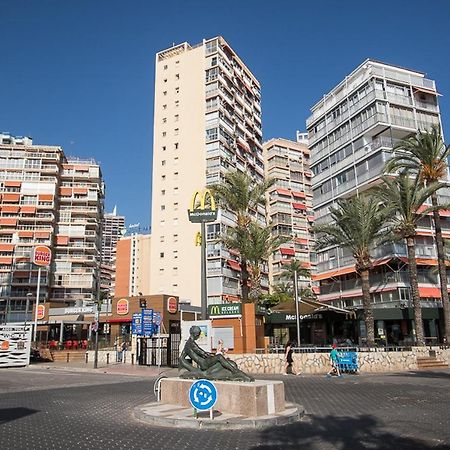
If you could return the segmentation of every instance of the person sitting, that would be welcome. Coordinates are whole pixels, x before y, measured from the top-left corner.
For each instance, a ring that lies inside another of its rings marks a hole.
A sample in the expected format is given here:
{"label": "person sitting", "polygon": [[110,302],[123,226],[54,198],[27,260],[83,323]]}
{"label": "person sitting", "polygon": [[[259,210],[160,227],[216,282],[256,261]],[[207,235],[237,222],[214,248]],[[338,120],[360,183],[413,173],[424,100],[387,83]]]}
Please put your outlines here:
{"label": "person sitting", "polygon": [[255,381],[252,377],[239,370],[236,363],[220,354],[215,355],[206,351],[199,347],[195,341],[200,337],[201,331],[200,327],[193,325],[190,329],[190,336],[185,345],[181,354],[179,362],[179,370],[183,369],[186,371],[180,374],[180,378],[192,378],[196,379],[203,378],[214,380]]}

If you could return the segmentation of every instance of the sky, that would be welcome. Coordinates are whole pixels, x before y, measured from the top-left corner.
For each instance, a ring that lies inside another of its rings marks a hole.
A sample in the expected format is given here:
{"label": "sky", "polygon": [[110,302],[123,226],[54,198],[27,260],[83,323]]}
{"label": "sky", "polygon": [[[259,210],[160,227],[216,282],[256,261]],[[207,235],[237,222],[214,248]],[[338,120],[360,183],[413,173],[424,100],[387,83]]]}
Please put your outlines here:
{"label": "sky", "polygon": [[221,34],[236,51],[262,84],[263,138],[281,137],[295,140],[295,130],[303,130],[311,107],[326,93],[368,57],[424,72],[437,82],[444,133],[450,137],[450,35],[447,30],[450,19],[450,0],[418,1],[414,0],[340,1],[229,0],[225,1],[169,0],[159,2],[147,0],[0,0],[0,130],[16,136],[31,136],[36,144],[61,145],[67,155],[95,159],[100,163],[106,184],[106,211],[110,212],[117,204],[117,213],[126,216],[127,225],[139,223],[142,228],[150,226],[154,67],[156,52],[185,41],[193,45]]}

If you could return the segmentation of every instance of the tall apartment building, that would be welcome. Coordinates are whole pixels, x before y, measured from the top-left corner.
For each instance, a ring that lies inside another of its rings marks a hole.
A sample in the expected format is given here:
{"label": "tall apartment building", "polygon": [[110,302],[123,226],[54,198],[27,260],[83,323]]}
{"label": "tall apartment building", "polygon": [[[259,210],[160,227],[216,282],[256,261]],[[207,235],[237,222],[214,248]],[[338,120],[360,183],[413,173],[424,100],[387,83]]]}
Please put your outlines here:
{"label": "tall apartment building", "polygon": [[[347,198],[367,190],[380,182],[380,177],[384,164],[391,157],[394,144],[420,129],[424,130],[435,124],[441,124],[435,82],[426,78],[423,73],[367,59],[310,109],[312,114],[307,121],[313,178],[314,209],[317,224],[330,221],[329,209],[338,199]],[[412,341],[412,314],[406,249],[403,243],[373,249],[375,267],[371,274],[371,289],[377,337],[384,340],[388,336],[395,336],[395,340],[407,343]],[[353,256],[346,250],[332,248],[317,253],[317,278],[320,282],[320,299],[338,306],[361,308],[361,296],[360,281],[355,272]],[[440,313],[437,307],[440,299],[437,274],[433,269],[436,264],[436,256],[433,242],[433,225],[430,217],[421,221],[417,239],[417,260],[419,272],[419,289],[422,302],[426,336],[436,337]],[[443,216],[444,233],[450,237],[450,219]],[[448,197],[440,200],[448,204]]]}
{"label": "tall apartment building", "polygon": [[114,295],[115,283],[116,249],[117,242],[122,237],[125,230],[125,217],[117,215],[117,208],[115,207],[112,213],[105,213],[103,218],[102,227],[102,247],[101,262],[102,266],[101,270],[102,280],[101,286],[102,290]]}
{"label": "tall apartment building", "polygon": [[129,297],[141,295],[150,295],[150,281],[148,275],[150,271],[150,260],[151,238],[151,234],[131,234],[133,235],[123,237],[117,242],[116,265],[115,271],[116,275],[115,297]]}
{"label": "tall apartment building", "polygon": [[40,293],[40,301],[71,304],[93,301],[96,295],[100,248],[100,225],[103,201],[103,184],[99,167],[94,161],[83,161],[66,158],[61,147],[53,146],[34,145],[30,138],[18,138],[5,134],[0,134],[0,297],[4,306],[8,305],[8,317],[11,321],[24,319],[27,301],[36,299],[37,267],[31,263],[32,248],[38,244],[49,246],[52,250],[52,264],[50,270],[42,270]]}
{"label": "tall apartment building", "polygon": [[314,220],[312,204],[312,173],[310,169],[310,152],[306,144],[278,138],[269,140],[263,144],[266,177],[276,179],[275,183],[268,192],[269,198],[267,211],[268,221],[272,224],[274,234],[288,236],[293,239],[283,244],[269,260],[269,277],[273,285],[284,270],[283,266],[294,259],[302,262],[304,267],[311,269],[311,253],[314,246],[314,241],[310,230]]}
{"label": "tall apartment building", "polygon": [[[201,226],[189,222],[187,212],[194,192],[220,181],[223,174],[231,170],[245,171],[253,176],[256,182],[263,179],[264,173],[262,153],[261,109],[260,87],[259,82],[234,51],[222,37],[216,37],[193,46],[184,43],[160,52],[156,56],[153,164],[151,273],[150,280],[151,294],[164,293],[177,295],[194,305],[200,305],[200,247],[195,245],[195,238]],[[207,225],[207,255],[208,303],[237,300],[240,293],[240,272],[236,257],[214,240],[228,226],[233,226],[233,217],[223,211],[217,221]],[[256,214],[260,220],[265,221],[264,208],[259,208]]]}

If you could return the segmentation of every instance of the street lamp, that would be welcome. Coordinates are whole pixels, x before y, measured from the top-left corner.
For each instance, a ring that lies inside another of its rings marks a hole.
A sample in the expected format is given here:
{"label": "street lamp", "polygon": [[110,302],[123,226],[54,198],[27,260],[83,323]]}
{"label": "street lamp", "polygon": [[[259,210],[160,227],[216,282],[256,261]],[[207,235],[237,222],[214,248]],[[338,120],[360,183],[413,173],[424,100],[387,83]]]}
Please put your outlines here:
{"label": "street lamp", "polygon": [[295,298],[296,314],[296,319],[297,335],[298,347],[300,347],[301,346],[300,339],[301,338],[300,333],[300,323],[299,308],[298,287],[298,277],[297,270],[295,270],[294,273],[294,294]]}

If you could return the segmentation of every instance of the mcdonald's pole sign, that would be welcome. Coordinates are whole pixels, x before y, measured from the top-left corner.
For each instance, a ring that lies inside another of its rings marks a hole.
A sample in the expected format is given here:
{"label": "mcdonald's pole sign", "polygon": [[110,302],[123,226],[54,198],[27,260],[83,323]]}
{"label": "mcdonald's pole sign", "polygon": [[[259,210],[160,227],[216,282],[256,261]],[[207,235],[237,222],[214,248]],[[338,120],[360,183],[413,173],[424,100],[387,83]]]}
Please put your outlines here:
{"label": "mcdonald's pole sign", "polygon": [[196,191],[193,196],[191,202],[190,207],[188,211],[189,220],[193,223],[199,223],[212,222],[217,219],[217,210],[215,200],[210,190],[208,189],[202,191]]}

